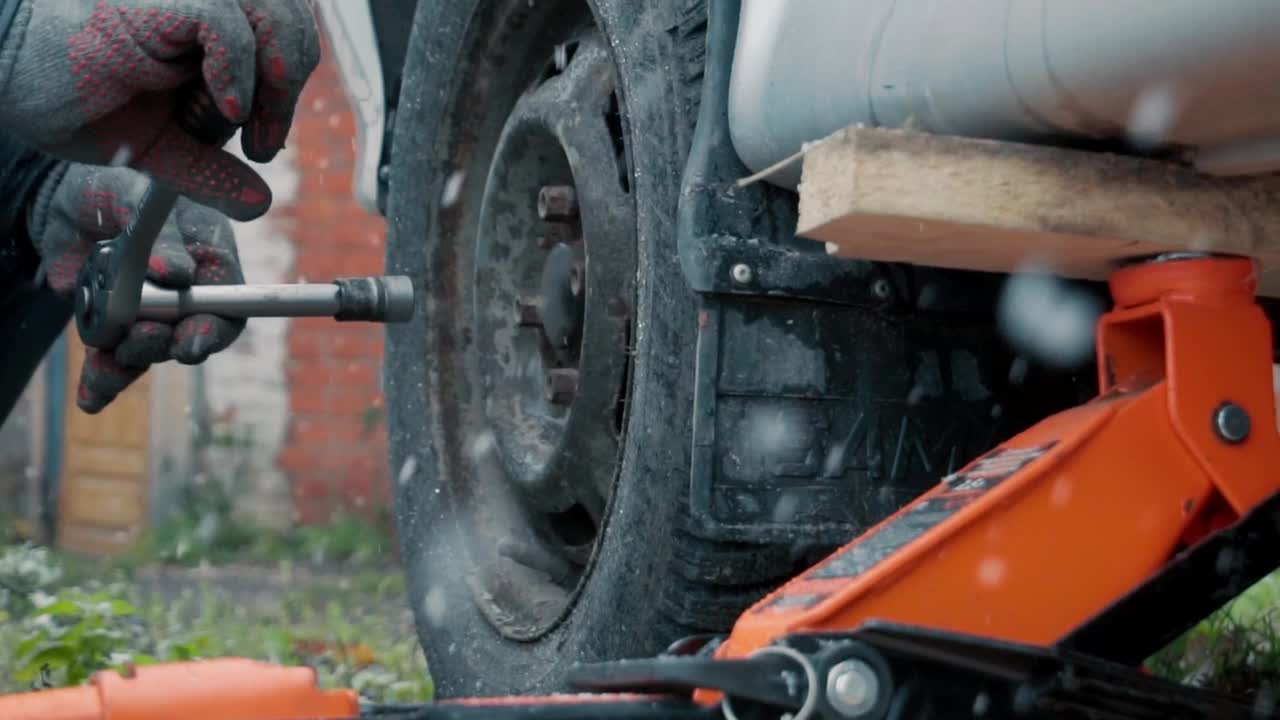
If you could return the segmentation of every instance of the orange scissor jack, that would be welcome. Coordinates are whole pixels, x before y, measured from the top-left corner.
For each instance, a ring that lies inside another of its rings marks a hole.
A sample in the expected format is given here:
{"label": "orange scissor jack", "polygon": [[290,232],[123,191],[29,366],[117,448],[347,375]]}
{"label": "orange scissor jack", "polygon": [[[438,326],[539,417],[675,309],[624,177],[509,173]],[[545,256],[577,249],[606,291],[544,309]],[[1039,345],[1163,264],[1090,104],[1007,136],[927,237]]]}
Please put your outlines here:
{"label": "orange scissor jack", "polygon": [[[984,455],[746,611],[708,659],[788,667],[798,676],[792,687],[755,680],[696,684],[695,701],[720,703],[723,716],[746,715],[736,705],[780,707],[794,719],[862,720],[914,709],[902,717],[1030,713],[1035,717],[1256,717],[1257,707],[1150,678],[1136,669],[1144,659],[1276,567],[1280,544],[1280,453],[1272,372],[1272,330],[1255,300],[1256,267],[1251,260],[1172,253],[1117,270],[1109,281],[1115,305],[1099,322],[1096,345],[1100,393],[1094,400],[1046,419]],[[586,686],[626,690],[680,684],[681,672],[722,676],[727,668],[705,665],[683,669],[662,660],[587,668],[578,679]]]}
{"label": "orange scissor jack", "polygon": [[[727,638],[682,641],[661,657],[581,666],[572,680],[582,690],[633,693],[450,701],[417,708],[381,709],[382,718],[526,718],[531,720],[675,718],[875,720],[888,717],[993,717],[1150,718],[1271,716],[1271,708],[1149,677],[1139,667],[1145,658],[1280,564],[1280,448],[1272,374],[1272,330],[1254,299],[1257,269],[1251,260],[1174,253],[1117,270],[1109,281],[1116,307],[1101,318],[1096,339],[1100,394],[1092,401],[1046,419],[973,462],[745,612]],[[323,715],[211,714],[197,717],[262,720]],[[26,705],[0,697],[0,719],[10,708],[39,706],[29,694]],[[103,719],[142,720],[159,716],[104,712]],[[29,714],[31,720],[99,717]],[[182,715],[183,697],[174,697],[174,718]]]}

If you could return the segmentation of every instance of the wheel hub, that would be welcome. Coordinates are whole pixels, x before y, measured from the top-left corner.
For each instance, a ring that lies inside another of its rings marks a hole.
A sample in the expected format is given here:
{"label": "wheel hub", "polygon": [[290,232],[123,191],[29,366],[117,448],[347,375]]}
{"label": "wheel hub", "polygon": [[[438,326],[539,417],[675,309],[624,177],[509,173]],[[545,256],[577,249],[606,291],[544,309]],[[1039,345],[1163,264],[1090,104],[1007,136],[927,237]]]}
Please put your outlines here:
{"label": "wheel hub", "polygon": [[563,352],[578,345],[583,327],[583,318],[585,306],[582,283],[584,271],[582,260],[578,257],[579,251],[566,243],[559,243],[547,253],[542,272],[540,299],[542,310],[542,331],[545,338],[556,351]]}

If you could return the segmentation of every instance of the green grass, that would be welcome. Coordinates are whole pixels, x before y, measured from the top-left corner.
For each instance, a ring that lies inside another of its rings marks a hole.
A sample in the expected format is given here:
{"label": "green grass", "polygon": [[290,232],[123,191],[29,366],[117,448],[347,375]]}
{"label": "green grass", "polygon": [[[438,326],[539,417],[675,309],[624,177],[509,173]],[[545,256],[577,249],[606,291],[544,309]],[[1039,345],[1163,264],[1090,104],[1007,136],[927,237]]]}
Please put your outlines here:
{"label": "green grass", "polygon": [[1156,675],[1182,683],[1208,687],[1236,694],[1251,696],[1264,689],[1273,693],[1280,689],[1280,570],[1263,579],[1173,642],[1146,662],[1147,667]]}
{"label": "green grass", "polygon": [[[256,569],[258,580],[270,572],[279,573],[274,596],[247,598],[224,578],[214,581],[191,580],[201,573],[178,568],[180,590],[156,582],[157,562],[136,558],[127,563],[26,549],[40,560],[56,566],[56,572],[37,572],[11,560],[17,546],[0,546],[0,572],[6,587],[36,582],[27,602],[10,591],[0,599],[0,668],[16,670],[0,674],[0,693],[31,689],[34,680],[56,685],[80,679],[83,670],[137,662],[232,656],[315,668],[322,687],[354,687],[365,699],[381,703],[429,700],[434,690],[411,622],[402,574],[393,568],[314,572],[286,557],[271,570]],[[1248,696],[1264,688],[1280,690],[1280,570],[1261,581],[1148,660],[1146,665],[1156,676]],[[76,655],[78,666],[51,667],[42,679],[30,659],[43,647],[46,660]],[[64,628],[51,634],[48,619],[40,620],[40,607],[61,609]],[[331,534],[338,539],[359,537],[363,531],[354,525]],[[330,537],[330,531],[320,529],[316,537]]]}
{"label": "green grass", "polygon": [[378,508],[367,518],[351,514],[338,514],[325,524],[296,526],[282,529],[260,527],[236,516],[234,494],[219,482],[191,482],[177,486],[177,511],[155,527],[148,528],[124,561],[131,566],[158,562],[186,565],[215,564],[232,562],[273,563],[284,560],[319,565],[346,563],[361,565],[388,564],[394,561],[393,523],[388,508]]}
{"label": "green grass", "polygon": [[[0,612],[0,682],[0,692],[26,691],[39,684],[58,686],[76,682],[88,671],[134,663],[173,661],[192,658],[243,657],[281,664],[313,666],[322,687],[355,689],[372,702],[428,701],[434,691],[407,607],[402,576],[395,570],[356,570],[339,576],[300,574],[295,582],[287,575],[276,584],[285,590],[274,596],[246,598],[225,582],[190,581],[189,574],[160,592],[155,585],[136,581],[145,566],[114,567],[102,561],[57,555],[63,571],[59,580],[38,590],[33,605],[21,614]],[[278,572],[289,573],[288,562]]]}

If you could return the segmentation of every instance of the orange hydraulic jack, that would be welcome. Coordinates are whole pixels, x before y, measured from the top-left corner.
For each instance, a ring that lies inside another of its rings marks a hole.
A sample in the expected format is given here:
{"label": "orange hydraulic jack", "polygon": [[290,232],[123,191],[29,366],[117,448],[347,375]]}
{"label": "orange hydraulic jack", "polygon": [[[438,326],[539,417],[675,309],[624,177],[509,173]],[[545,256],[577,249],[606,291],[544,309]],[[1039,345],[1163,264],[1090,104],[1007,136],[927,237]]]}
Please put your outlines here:
{"label": "orange hydraulic jack", "polygon": [[[1088,403],[1049,418],[979,458],[745,612],[727,638],[690,639],[657,658],[582,666],[572,680],[583,690],[641,693],[452,702],[396,711],[406,718],[675,718],[875,720],[888,717],[1053,717],[1090,718],[1271,717],[1274,711],[1263,692],[1253,702],[1161,681],[1141,671],[1143,659],[1280,564],[1280,434],[1276,430],[1272,330],[1254,299],[1257,269],[1250,259],[1164,255],[1118,270],[1110,280],[1115,306],[1098,324],[1099,396]],[[37,714],[39,692],[20,706],[0,698],[0,718],[47,720],[97,716]],[[185,713],[186,697],[174,696],[174,717],[274,720],[310,715]],[[160,716],[122,713],[100,716],[126,720]],[[28,708],[26,717],[6,713],[13,707]]]}

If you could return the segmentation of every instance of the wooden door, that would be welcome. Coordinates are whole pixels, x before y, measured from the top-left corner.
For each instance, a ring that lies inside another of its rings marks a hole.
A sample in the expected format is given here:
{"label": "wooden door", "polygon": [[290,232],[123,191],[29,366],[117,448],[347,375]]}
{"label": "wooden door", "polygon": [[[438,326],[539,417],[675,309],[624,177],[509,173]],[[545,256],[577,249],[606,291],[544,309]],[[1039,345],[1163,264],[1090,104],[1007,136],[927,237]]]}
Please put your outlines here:
{"label": "wooden door", "polygon": [[98,415],[88,415],[76,407],[76,391],[84,358],[84,348],[73,325],[68,331],[68,367],[63,461],[59,489],[58,544],[65,549],[99,555],[121,554],[133,544],[144,527],[147,515],[150,421],[150,379],[145,374]]}

